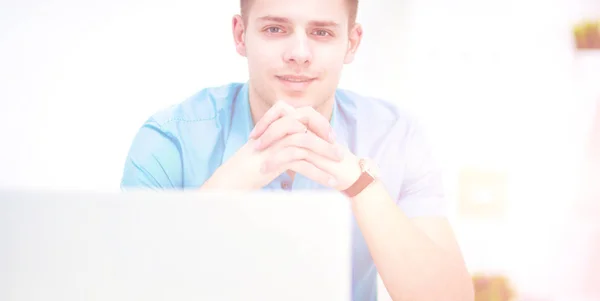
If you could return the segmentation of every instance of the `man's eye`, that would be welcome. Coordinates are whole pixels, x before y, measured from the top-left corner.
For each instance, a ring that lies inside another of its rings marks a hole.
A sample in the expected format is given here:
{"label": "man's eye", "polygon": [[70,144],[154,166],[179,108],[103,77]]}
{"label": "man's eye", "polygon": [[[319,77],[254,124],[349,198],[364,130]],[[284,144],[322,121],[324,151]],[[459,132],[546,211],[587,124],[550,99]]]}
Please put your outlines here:
{"label": "man's eye", "polygon": [[324,30],[317,30],[313,33],[319,36],[327,36],[331,34],[328,31]]}
{"label": "man's eye", "polygon": [[281,28],[277,27],[269,27],[265,30],[269,33],[280,33],[284,31]]}

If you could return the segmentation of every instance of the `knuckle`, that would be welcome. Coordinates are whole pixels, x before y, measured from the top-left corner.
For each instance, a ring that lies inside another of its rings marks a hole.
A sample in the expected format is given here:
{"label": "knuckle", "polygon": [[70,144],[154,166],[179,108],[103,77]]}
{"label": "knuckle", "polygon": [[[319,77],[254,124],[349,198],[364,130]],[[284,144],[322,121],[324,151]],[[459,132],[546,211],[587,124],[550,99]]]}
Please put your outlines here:
{"label": "knuckle", "polygon": [[279,100],[272,106],[277,109],[278,109],[282,108],[285,103],[283,102],[285,101]]}
{"label": "knuckle", "polygon": [[281,116],[285,115],[285,108],[282,106],[280,106],[275,110],[274,115],[279,116]]}
{"label": "knuckle", "polygon": [[320,117],[320,114],[311,106],[307,106],[309,107],[304,107],[302,111],[303,115],[309,116],[312,117],[316,116],[318,113]]}
{"label": "knuckle", "polygon": [[279,118],[277,119],[272,121],[272,122],[269,127],[269,128],[273,129],[277,129],[278,130],[284,126],[285,126],[285,119],[281,118]]}
{"label": "knuckle", "polygon": [[305,134],[302,134],[300,138],[301,140],[302,145],[307,146],[314,146],[315,142],[315,137],[313,134],[309,133]]}
{"label": "knuckle", "polygon": [[288,142],[289,145],[294,146],[298,146],[299,144],[299,139],[298,134],[291,134],[285,138]]}
{"label": "knuckle", "polygon": [[306,142],[302,134],[296,134],[294,138],[294,144],[299,147],[307,147]]}
{"label": "knuckle", "polygon": [[305,159],[307,156],[307,151],[301,148],[294,148],[292,153],[292,157],[296,159]]}
{"label": "knuckle", "polygon": [[303,173],[307,172],[306,171],[306,164],[305,162],[301,160],[299,160],[291,162],[290,166],[296,170],[296,172]]}
{"label": "knuckle", "polygon": [[329,147],[326,152],[326,156],[327,156],[340,162],[343,157],[343,154],[339,149]]}
{"label": "knuckle", "polygon": [[299,120],[306,120],[309,116],[309,114],[307,114],[306,109],[302,108],[298,108],[294,114],[295,118]]}
{"label": "knuckle", "polygon": [[266,138],[272,136],[274,131],[277,128],[275,128],[271,126],[267,126],[264,130],[262,136]]}
{"label": "knuckle", "polygon": [[283,109],[283,105],[281,101],[280,101],[276,103],[269,109],[268,113],[271,118],[274,118],[282,113]]}
{"label": "knuckle", "polygon": [[312,106],[305,106],[298,108],[298,111],[302,113],[308,113],[312,110],[313,110]]}
{"label": "knuckle", "polygon": [[297,120],[295,119],[292,120],[292,125],[290,125],[294,128],[295,132],[302,133],[307,129],[306,125],[305,125]]}
{"label": "knuckle", "polygon": [[289,111],[288,110],[292,107],[284,101],[282,100],[278,100],[274,106],[275,107],[276,107],[278,111],[283,112]]}
{"label": "knuckle", "polygon": [[294,145],[301,147],[308,147],[310,144],[310,139],[309,135],[305,135],[304,133],[300,133],[295,135],[294,134],[293,141]]}
{"label": "knuckle", "polygon": [[301,132],[304,130],[304,126],[291,116],[286,116],[282,118],[282,123],[285,127],[286,128],[286,132],[290,133],[294,133]]}
{"label": "knuckle", "polygon": [[286,115],[282,117],[282,122],[284,122],[286,126],[293,126],[296,121],[292,116]]}
{"label": "knuckle", "polygon": [[268,130],[264,132],[260,139],[261,143],[262,144],[266,144],[270,143],[273,139],[274,134],[272,133],[273,132]]}

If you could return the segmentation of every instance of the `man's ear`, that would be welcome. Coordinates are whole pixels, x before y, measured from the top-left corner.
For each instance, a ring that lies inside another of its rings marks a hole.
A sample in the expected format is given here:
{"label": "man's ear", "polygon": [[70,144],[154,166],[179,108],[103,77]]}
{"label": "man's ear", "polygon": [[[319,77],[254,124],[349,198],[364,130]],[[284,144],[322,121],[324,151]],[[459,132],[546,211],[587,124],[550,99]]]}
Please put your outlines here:
{"label": "man's ear", "polygon": [[232,26],[234,41],[236,48],[236,52],[242,56],[246,57],[245,33],[245,26],[241,15],[235,15],[232,20]]}
{"label": "man's ear", "polygon": [[348,50],[347,50],[344,62],[345,64],[349,64],[354,61],[356,51],[357,51],[362,39],[363,31],[362,27],[360,24],[356,23],[351,29],[349,32]]}

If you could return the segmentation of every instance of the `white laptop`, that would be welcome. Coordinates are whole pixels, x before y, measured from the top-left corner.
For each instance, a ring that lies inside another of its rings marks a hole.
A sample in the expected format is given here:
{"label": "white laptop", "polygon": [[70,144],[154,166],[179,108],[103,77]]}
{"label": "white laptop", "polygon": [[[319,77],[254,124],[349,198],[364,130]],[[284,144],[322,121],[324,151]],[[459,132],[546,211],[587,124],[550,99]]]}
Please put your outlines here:
{"label": "white laptop", "polygon": [[294,193],[265,192],[246,194],[212,194],[165,192],[106,193],[62,191],[0,191],[0,301],[139,300],[209,300],[213,301],[228,300],[328,300],[351,300],[351,212],[347,200],[337,193]]}

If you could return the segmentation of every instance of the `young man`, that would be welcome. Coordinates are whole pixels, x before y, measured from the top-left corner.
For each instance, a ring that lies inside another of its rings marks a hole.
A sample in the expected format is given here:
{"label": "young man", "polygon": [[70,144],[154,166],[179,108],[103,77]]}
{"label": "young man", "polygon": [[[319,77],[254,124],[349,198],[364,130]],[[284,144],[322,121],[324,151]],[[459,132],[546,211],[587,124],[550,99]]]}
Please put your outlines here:
{"label": "young man", "polygon": [[450,227],[443,214],[443,196],[439,170],[434,164],[419,128],[406,114],[388,103],[365,97],[337,88],[343,65],[352,62],[362,37],[362,27],[355,23],[357,0],[241,0],[242,13],[233,18],[233,35],[237,52],[248,60],[249,81],[205,89],[179,105],[157,113],[144,124],[134,140],[128,156],[121,185],[126,188],[205,190],[213,189],[234,190],[276,189],[291,190],[314,189],[335,189],[346,195],[351,203],[356,227],[353,250],[353,300],[376,300],[376,274],[378,271],[393,300],[473,300],[471,280]]}

